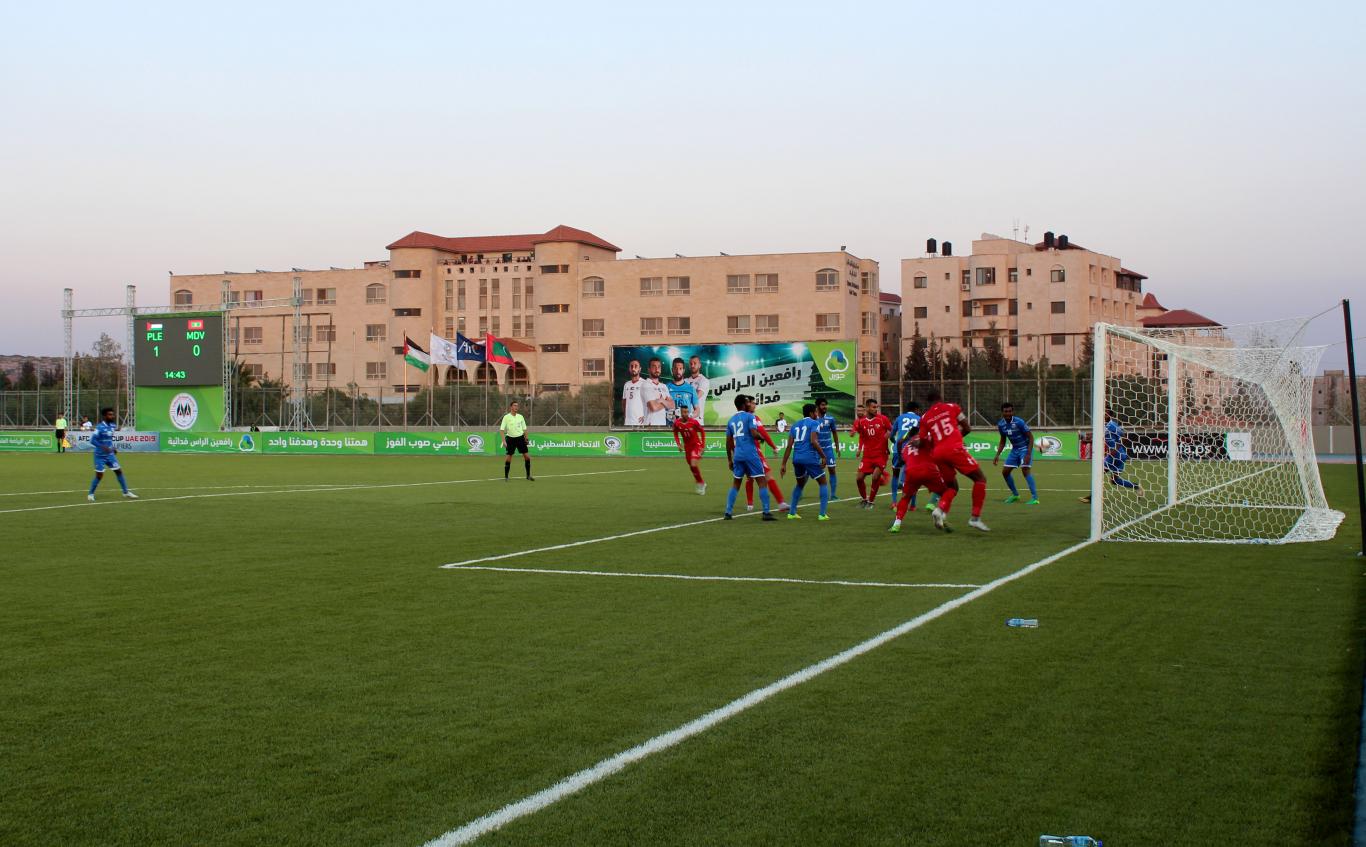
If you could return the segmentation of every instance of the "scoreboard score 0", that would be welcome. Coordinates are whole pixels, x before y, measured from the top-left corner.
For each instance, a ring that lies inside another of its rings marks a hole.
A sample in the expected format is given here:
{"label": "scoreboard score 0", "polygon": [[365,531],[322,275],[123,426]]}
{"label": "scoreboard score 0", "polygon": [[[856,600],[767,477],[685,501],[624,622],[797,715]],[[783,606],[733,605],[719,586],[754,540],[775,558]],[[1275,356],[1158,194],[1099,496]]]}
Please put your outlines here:
{"label": "scoreboard score 0", "polygon": [[221,315],[175,315],[147,316],[136,317],[134,338],[135,384],[139,386],[205,386],[221,384],[223,379],[223,320]]}

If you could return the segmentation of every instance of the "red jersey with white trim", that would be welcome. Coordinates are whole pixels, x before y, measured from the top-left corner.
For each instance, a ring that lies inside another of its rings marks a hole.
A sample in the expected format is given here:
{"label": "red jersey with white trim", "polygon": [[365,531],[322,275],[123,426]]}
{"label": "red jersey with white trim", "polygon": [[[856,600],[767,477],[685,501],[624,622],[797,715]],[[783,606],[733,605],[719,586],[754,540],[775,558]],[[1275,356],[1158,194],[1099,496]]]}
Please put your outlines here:
{"label": "red jersey with white trim", "polygon": [[921,435],[931,440],[937,448],[943,445],[946,449],[954,447],[962,448],[964,445],[962,432],[959,427],[959,418],[962,414],[961,408],[956,404],[941,401],[935,404],[921,417],[920,426]]}
{"label": "red jersey with white trim", "polygon": [[705,442],[705,431],[702,425],[697,419],[689,417],[688,419],[676,418],[673,425],[676,442],[680,443],[686,452],[702,452]]}
{"label": "red jersey with white trim", "polygon": [[852,426],[852,431],[859,437],[859,445],[865,460],[886,460],[889,455],[889,446],[888,439],[891,428],[891,421],[884,415],[879,413],[871,418],[865,416],[858,418]]}
{"label": "red jersey with white trim", "polygon": [[904,465],[909,469],[921,469],[932,470],[938,474],[938,464],[932,455],[933,445],[923,439],[916,437],[907,440],[902,449],[901,454]]}

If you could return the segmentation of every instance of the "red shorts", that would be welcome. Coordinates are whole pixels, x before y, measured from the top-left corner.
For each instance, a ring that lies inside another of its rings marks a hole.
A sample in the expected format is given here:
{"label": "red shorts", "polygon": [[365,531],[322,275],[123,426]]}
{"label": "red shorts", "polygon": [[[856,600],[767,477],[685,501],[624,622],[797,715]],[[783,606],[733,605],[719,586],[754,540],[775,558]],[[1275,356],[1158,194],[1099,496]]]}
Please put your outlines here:
{"label": "red shorts", "polygon": [[866,455],[862,458],[857,474],[864,475],[868,475],[885,471],[889,459],[887,456],[877,457],[870,457]]}
{"label": "red shorts", "polygon": [[938,465],[916,464],[905,467],[905,479],[901,490],[908,496],[914,494],[920,487],[924,487],[934,493],[942,493],[947,489]]}
{"label": "red shorts", "polygon": [[931,456],[940,467],[941,473],[945,479],[951,479],[954,471],[967,475],[979,469],[979,464],[968,452],[964,446],[942,444],[936,446]]}
{"label": "red shorts", "polygon": [[686,448],[685,453],[686,461],[690,464],[695,461],[699,461],[703,456],[703,448]]}

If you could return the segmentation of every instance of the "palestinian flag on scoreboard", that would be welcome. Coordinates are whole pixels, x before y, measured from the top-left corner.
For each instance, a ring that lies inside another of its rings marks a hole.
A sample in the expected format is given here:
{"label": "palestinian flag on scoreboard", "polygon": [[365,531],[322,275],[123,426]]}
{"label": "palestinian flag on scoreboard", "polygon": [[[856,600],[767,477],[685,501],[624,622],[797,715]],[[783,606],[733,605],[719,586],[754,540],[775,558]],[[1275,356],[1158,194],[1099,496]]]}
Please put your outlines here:
{"label": "palestinian flag on scoreboard", "polygon": [[424,372],[428,370],[430,366],[430,358],[426,350],[422,348],[405,335],[404,340],[404,355],[406,362]]}
{"label": "palestinian flag on scoreboard", "polygon": [[513,365],[514,361],[506,345],[490,333],[486,333],[485,344],[485,361],[491,364],[498,364]]}

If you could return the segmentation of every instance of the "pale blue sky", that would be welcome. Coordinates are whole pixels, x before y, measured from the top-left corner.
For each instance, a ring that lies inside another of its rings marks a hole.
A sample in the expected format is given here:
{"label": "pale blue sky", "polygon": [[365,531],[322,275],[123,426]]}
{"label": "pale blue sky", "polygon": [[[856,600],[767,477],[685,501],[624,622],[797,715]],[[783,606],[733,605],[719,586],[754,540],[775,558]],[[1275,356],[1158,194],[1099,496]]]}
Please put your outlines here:
{"label": "pale blue sky", "polygon": [[[982,230],[1009,234],[1014,219],[1121,257],[1165,303],[1233,322],[1311,312],[1354,294],[1366,328],[1366,283],[1357,249],[1366,215],[1366,3],[1085,4],[745,3],[640,4],[523,2],[506,12],[494,4],[327,4],[6,4],[0,15],[0,274],[7,305],[0,314],[0,353],[60,353],[60,289],[75,287],[78,307],[118,304],[129,282],[148,306],[168,300],[166,273],[345,265],[383,257],[385,243],[416,228],[448,235],[541,231],[560,223],[586,228],[623,247],[627,256],[836,249],[880,260],[884,289],[899,291],[899,259],[920,254],[926,236],[952,240],[962,253]],[[80,325],[78,347],[115,325]]]}

